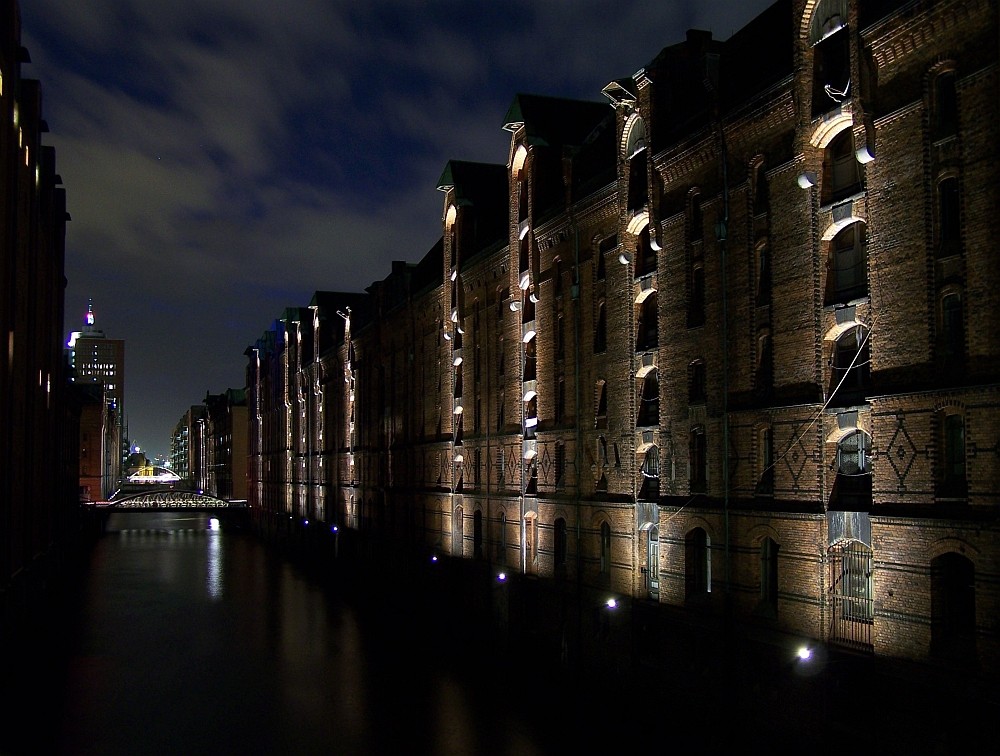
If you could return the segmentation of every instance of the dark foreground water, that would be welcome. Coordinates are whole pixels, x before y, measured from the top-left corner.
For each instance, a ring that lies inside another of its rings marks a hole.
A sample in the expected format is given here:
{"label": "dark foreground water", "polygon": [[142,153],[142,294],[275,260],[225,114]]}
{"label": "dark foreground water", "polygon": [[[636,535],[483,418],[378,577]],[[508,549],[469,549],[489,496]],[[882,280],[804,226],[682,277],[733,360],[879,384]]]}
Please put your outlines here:
{"label": "dark foreground water", "polygon": [[466,675],[420,629],[422,617],[395,617],[358,608],[269,551],[249,534],[211,529],[206,515],[115,514],[91,556],[78,608],[65,618],[63,661],[54,668],[50,702],[55,721],[21,721],[31,734],[22,739],[32,752],[72,754],[410,754],[524,754],[556,752],[550,737],[522,716],[521,707],[505,700],[506,686]]}
{"label": "dark foreground water", "polygon": [[[667,624],[655,629],[655,642],[645,643],[643,622],[635,620],[632,638],[633,675],[570,674],[560,664],[538,663],[554,656],[539,643],[498,644],[496,637],[455,621],[441,597],[405,598],[392,578],[346,594],[343,583],[294,566],[247,532],[212,529],[207,515],[114,514],[105,534],[83,558],[76,581],[15,662],[15,678],[4,680],[1,754],[402,754],[524,754],[660,752],[729,753],[754,752],[826,754],[873,749],[882,754],[993,754],[1000,739],[1000,708],[994,688],[967,689],[961,677],[944,684],[918,671],[902,678],[867,659],[837,658],[804,675],[779,644],[742,642],[724,659],[715,638]],[[597,636],[582,656],[592,659],[622,643]]]}

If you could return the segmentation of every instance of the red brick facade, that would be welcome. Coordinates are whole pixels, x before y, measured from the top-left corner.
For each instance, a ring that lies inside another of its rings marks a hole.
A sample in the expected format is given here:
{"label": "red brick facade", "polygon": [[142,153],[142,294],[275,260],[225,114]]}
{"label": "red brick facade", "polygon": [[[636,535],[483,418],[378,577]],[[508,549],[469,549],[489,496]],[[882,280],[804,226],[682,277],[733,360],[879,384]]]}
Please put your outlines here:
{"label": "red brick facade", "polygon": [[721,613],[728,604],[748,621],[880,654],[997,668],[998,553],[1000,255],[996,246],[998,191],[989,174],[997,163],[997,4],[984,0],[882,3],[780,1],[724,43],[694,30],[631,77],[612,81],[603,92],[612,105],[517,95],[503,121],[510,138],[507,165],[450,162],[442,175],[442,238],[417,265],[400,263],[364,296],[318,292],[309,308],[289,309],[249,351],[250,503],[267,523],[313,519],[513,570],[696,610]]}

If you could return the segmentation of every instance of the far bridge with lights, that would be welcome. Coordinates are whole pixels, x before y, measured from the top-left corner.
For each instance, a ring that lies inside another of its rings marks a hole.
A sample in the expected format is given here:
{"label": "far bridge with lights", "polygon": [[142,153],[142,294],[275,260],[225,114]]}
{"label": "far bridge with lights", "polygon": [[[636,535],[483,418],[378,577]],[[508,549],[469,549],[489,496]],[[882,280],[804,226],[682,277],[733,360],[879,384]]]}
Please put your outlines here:
{"label": "far bridge with lights", "polygon": [[99,502],[95,505],[100,509],[111,512],[130,511],[201,511],[244,510],[248,507],[246,500],[227,500],[195,491],[169,489],[171,490],[143,491],[117,496],[106,502]]}

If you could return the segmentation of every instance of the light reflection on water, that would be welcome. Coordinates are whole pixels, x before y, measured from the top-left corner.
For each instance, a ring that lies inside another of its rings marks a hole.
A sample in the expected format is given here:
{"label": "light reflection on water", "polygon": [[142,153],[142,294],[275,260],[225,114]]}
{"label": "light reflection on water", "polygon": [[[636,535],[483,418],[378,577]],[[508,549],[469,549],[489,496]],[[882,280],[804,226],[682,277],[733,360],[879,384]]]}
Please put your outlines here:
{"label": "light reflection on water", "polygon": [[65,754],[202,753],[312,753],[543,754],[537,735],[511,709],[443,668],[440,658],[415,631],[426,619],[383,611],[375,616],[321,587],[245,533],[209,529],[207,518],[140,513],[113,517],[91,560],[82,624],[75,635],[66,686],[68,704],[58,751]]}

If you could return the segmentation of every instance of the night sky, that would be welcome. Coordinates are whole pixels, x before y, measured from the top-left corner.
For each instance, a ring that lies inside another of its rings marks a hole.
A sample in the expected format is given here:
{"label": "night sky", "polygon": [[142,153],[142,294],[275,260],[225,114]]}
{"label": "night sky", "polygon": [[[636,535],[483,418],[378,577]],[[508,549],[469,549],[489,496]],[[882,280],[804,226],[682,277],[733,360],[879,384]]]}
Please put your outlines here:
{"label": "night sky", "polygon": [[419,261],[441,235],[442,196],[435,184],[448,159],[506,163],[510,136],[500,128],[507,108],[519,92],[607,102],[600,91],[609,81],[631,75],[692,28],[707,29],[723,41],[770,4],[770,0],[599,2],[580,0],[422,2],[407,0],[21,0],[22,42],[32,56],[21,75],[41,80],[48,135],[68,195],[66,333],[79,328],[91,297],[100,329],[126,342],[126,408],[130,439],[151,455],[167,454],[172,427],[190,405],[202,403],[206,394],[244,386],[245,350],[286,307],[307,305],[315,290],[359,291],[390,274],[391,260]]}

